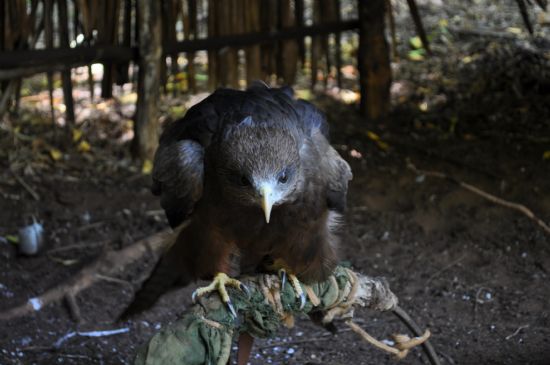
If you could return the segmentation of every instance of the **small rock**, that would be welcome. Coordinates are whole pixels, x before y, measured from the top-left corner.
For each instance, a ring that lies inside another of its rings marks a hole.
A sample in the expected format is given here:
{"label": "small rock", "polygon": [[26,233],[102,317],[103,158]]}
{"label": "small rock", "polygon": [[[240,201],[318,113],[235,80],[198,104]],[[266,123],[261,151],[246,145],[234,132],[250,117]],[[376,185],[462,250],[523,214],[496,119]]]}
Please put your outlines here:
{"label": "small rock", "polygon": [[24,227],[19,230],[19,252],[26,255],[36,255],[42,249],[44,240],[43,237],[43,226],[39,223],[35,222],[28,226]]}

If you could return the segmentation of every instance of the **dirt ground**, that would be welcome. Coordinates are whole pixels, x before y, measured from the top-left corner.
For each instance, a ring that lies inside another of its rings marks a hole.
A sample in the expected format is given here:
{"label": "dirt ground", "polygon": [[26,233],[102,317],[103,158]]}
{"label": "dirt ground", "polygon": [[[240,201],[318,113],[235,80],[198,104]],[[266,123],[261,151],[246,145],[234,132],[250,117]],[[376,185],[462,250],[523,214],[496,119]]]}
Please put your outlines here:
{"label": "dirt ground", "polygon": [[[359,271],[374,276],[385,276],[402,305],[421,326],[432,330],[432,341],[444,364],[550,364],[550,235],[520,212],[490,202],[449,181],[417,174],[407,169],[406,160],[415,164],[419,169],[441,171],[509,201],[524,204],[545,222],[550,222],[550,158],[544,158],[550,151],[550,79],[532,74],[533,65],[545,62],[516,43],[495,46],[491,40],[483,40],[446,55],[397,67],[393,91],[395,109],[385,123],[365,124],[355,108],[325,95],[315,95],[314,102],[328,114],[335,146],[351,165],[355,175],[350,188],[345,240],[341,246],[341,257]],[[110,111],[83,128],[93,148],[85,153],[81,144],[62,144],[50,125],[33,121],[49,119],[39,112],[18,120],[20,129],[2,128],[0,141],[0,313],[68,280],[107,250],[119,250],[168,226],[156,198],[149,193],[150,180],[128,156],[124,122],[131,114],[115,101],[105,104]],[[153,262],[146,260],[113,278],[106,278],[75,297],[81,312],[81,322],[76,324],[64,302],[48,306],[30,316],[0,322],[0,364],[130,364],[137,348],[191,304],[190,287],[165,295],[152,310],[123,323],[112,322],[132,299],[132,284]],[[343,326],[337,335],[327,333],[302,318],[292,330],[282,329],[277,338],[256,340],[250,364],[394,364],[396,360],[365,343]],[[30,257],[19,255],[10,238],[34,217],[45,226],[46,246],[42,254]],[[391,313],[357,311],[357,322],[378,339],[388,339],[392,333],[408,331]],[[55,348],[54,343],[71,331],[92,331],[126,329],[125,333],[100,337],[74,336]],[[417,348],[401,364],[424,364],[428,361]],[[30,186],[39,196],[36,201],[19,180]],[[60,158],[51,152],[54,147],[63,153]]]}

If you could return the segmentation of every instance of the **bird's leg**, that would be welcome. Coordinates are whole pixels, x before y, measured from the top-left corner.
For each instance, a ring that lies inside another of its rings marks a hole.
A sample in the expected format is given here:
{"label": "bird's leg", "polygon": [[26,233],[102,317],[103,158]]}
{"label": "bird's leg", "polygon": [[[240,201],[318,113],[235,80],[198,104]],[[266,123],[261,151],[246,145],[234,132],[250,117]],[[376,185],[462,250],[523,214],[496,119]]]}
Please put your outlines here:
{"label": "bird's leg", "polygon": [[192,297],[193,302],[196,302],[197,298],[217,290],[222,300],[227,307],[233,317],[236,318],[237,314],[233,306],[230,298],[227,291],[226,286],[232,286],[239,289],[243,291],[248,295],[249,291],[247,287],[242,283],[238,280],[230,277],[226,274],[222,272],[218,272],[215,276],[212,282],[207,286],[198,288],[193,292]]}
{"label": "bird's leg", "polygon": [[294,274],[289,273],[284,269],[279,269],[278,273],[281,280],[281,290],[284,290],[287,280],[289,281],[295,292],[296,298],[300,298],[300,305],[299,310],[303,309],[306,303],[306,297],[299,280]]}

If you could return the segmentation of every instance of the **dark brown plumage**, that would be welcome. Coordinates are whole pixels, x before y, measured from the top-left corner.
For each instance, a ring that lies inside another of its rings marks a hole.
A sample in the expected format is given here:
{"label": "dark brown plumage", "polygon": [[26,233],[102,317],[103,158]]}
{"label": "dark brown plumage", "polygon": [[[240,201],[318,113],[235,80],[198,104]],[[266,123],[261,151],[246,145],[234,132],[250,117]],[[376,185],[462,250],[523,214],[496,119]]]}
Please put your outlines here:
{"label": "dark brown plumage", "polygon": [[274,89],[258,82],[245,91],[221,89],[190,109],[184,118],[175,122],[164,131],[155,157],[153,173],[153,192],[159,196],[171,226],[175,228],[185,223],[185,227],[177,230],[177,237],[137,296],[130,312],[148,307],[165,291],[173,285],[184,285],[195,279],[211,277],[219,271],[232,275],[284,268],[306,283],[324,280],[335,267],[339,217],[345,208],[348,181],[352,178],[350,167],[328,143],[328,125],[322,114],[311,104],[302,100],[293,100],[291,88]]}

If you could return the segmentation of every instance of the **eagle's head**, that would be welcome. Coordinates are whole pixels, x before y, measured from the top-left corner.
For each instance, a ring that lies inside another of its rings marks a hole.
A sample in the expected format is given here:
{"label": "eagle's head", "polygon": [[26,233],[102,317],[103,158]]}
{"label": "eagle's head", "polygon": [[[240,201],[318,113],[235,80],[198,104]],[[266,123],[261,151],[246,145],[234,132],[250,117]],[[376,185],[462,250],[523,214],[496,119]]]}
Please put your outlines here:
{"label": "eagle's head", "polygon": [[294,200],[301,188],[301,171],[299,149],[297,139],[290,130],[266,123],[255,123],[251,117],[246,117],[239,123],[229,128],[223,134],[220,141],[216,146],[214,166],[214,170],[220,184],[224,198],[234,204],[240,204],[249,206],[256,205],[262,208],[267,223],[269,223],[272,207]]}

